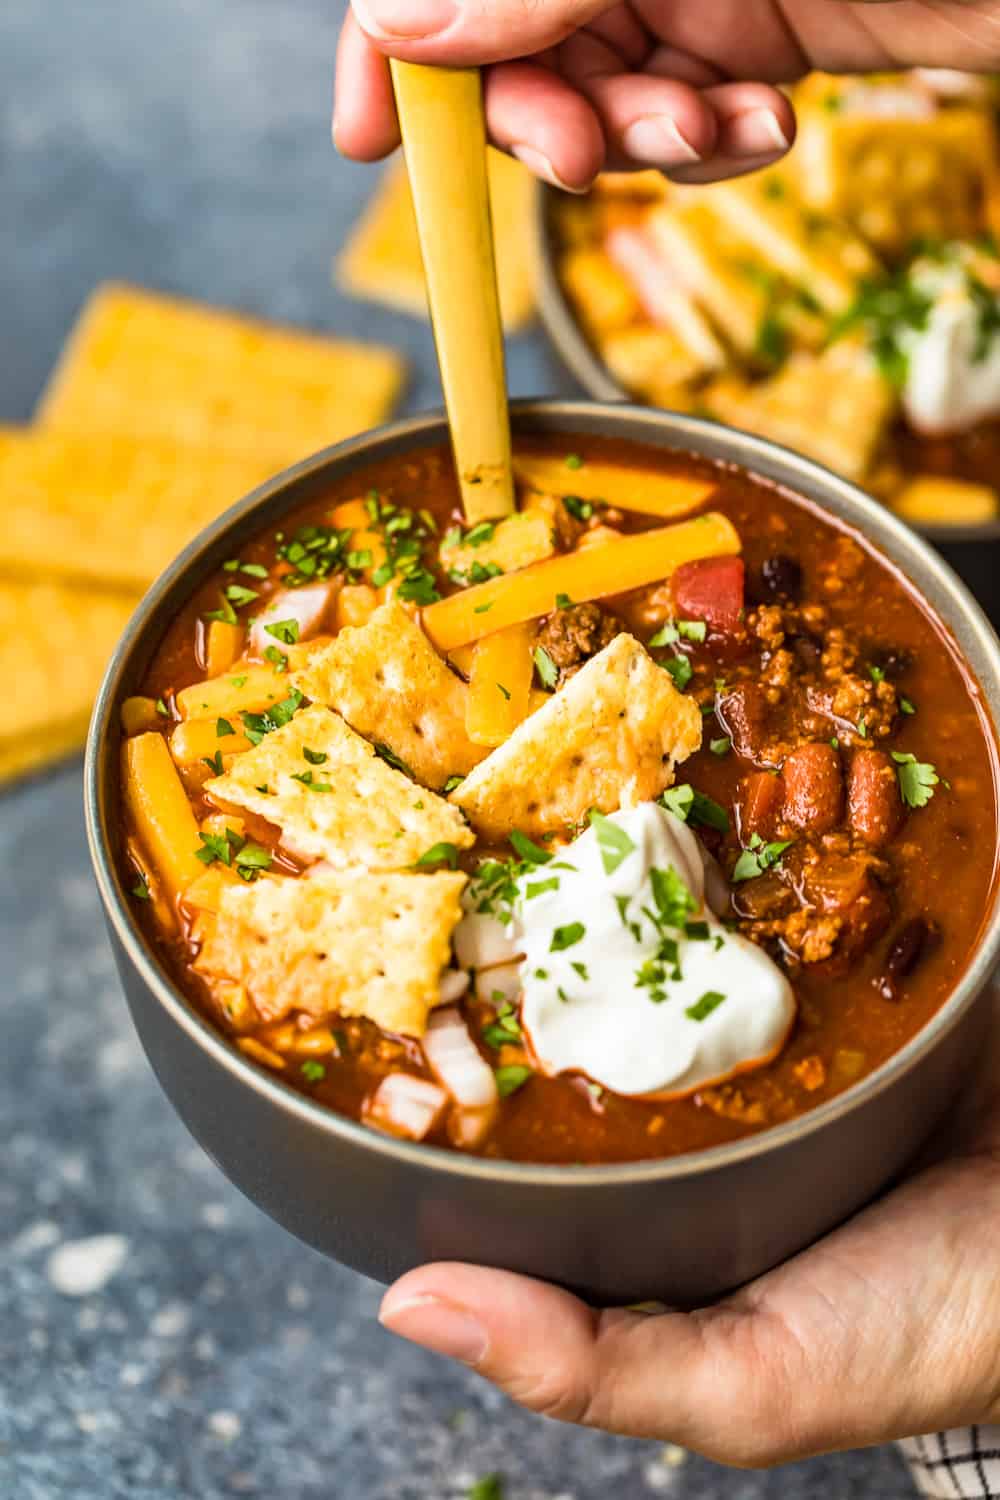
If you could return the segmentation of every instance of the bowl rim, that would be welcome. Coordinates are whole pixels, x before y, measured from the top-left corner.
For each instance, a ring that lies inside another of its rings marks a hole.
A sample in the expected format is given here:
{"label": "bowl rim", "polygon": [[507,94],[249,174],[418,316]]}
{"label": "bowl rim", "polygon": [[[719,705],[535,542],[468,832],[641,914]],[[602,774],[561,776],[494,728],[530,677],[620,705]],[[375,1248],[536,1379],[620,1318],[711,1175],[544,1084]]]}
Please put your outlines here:
{"label": "bowl rim", "polygon": [[[540,180],[535,180],[530,231],[539,319],[550,341],[564,366],[590,396],[598,401],[636,404],[628,391],[616,379],[591,345],[566,296],[556,271],[554,251],[553,206],[565,197],[563,193]],[[1000,522],[999,518],[991,522],[958,524],[906,523],[939,544],[1000,540]]]}
{"label": "bowl rim", "polygon": [[[138,978],[180,1030],[230,1076],[274,1107],[329,1137],[420,1171],[525,1186],[621,1187],[711,1174],[751,1159],[778,1153],[867,1104],[906,1075],[951,1032],[978,997],[1000,957],[1000,886],[995,867],[992,905],[984,916],[976,949],[947,999],[910,1041],[875,1070],[831,1100],[791,1120],[723,1145],[669,1157],[597,1164],[553,1164],[491,1159],[381,1134],[309,1098],[250,1061],[203,1017],[162,965],[141,928],[120,876],[111,776],[117,777],[119,737],[118,711],[136,656],[152,651],[183,600],[224,553],[222,543],[234,529],[260,530],[259,512],[288,498],[287,510],[305,498],[295,492],[306,482],[329,480],[383,457],[448,441],[444,414],[438,410],[401,419],[332,446],[275,476],[228,509],[191,541],[146,593],[129,622],[106,671],[92,717],[85,758],[85,823],[91,859],[106,918]],[[529,432],[586,434],[589,418],[619,427],[618,436],[671,449],[705,454],[750,470],[822,507],[814,491],[834,501],[834,516],[856,530],[917,593],[974,675],[986,721],[994,726],[994,784],[1000,759],[1000,641],[972,593],[937,553],[876,500],[812,461],[761,438],[694,417],[641,406],[580,400],[520,400],[510,403],[514,426]],[[948,608],[927,599],[928,586]]]}

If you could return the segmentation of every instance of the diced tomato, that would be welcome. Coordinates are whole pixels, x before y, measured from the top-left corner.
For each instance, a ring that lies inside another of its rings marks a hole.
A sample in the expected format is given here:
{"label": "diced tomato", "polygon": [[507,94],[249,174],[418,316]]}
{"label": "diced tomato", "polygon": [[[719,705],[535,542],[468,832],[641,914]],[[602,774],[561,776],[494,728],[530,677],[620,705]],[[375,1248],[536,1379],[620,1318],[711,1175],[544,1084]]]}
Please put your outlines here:
{"label": "diced tomato", "polygon": [[745,564],[738,556],[702,559],[684,564],[677,569],[672,578],[672,588],[675,611],[680,618],[706,621],[712,631],[727,634],[736,634],[741,630],[744,608]]}

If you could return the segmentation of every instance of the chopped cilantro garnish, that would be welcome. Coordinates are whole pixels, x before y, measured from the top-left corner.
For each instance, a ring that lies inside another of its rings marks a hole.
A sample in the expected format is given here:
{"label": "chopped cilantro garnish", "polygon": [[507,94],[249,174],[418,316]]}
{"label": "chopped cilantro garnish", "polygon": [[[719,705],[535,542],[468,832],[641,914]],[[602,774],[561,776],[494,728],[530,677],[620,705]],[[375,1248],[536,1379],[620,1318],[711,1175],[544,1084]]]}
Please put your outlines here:
{"label": "chopped cilantro garnish", "polygon": [[272,665],[277,673],[283,673],[287,671],[288,663],[288,657],[276,646],[271,645],[266,647],[263,654],[265,659]]}
{"label": "chopped cilantro garnish", "polygon": [[678,691],[683,692],[693,676],[693,669],[689,660],[686,656],[678,654],[660,664],[672,678]]}
{"label": "chopped cilantro garnish", "polygon": [[262,795],[272,795],[271,790],[267,783],[256,785],[255,790],[257,791]]}
{"label": "chopped cilantro garnish", "polygon": [[301,1072],[304,1078],[309,1082],[318,1082],[325,1078],[326,1074],[326,1069],[323,1064],[313,1059],[308,1059],[301,1064]]}
{"label": "chopped cilantro garnish", "polygon": [[246,712],[240,713],[246,736],[253,745],[259,745],[265,735],[288,724],[304,700],[304,695],[297,690],[293,690],[288,697],[280,701],[261,714]]}
{"label": "chopped cilantro garnish", "polygon": [[567,593],[560,592],[555,595],[555,603],[558,610],[565,610],[573,607],[573,601]]}
{"label": "chopped cilantro garnish", "polygon": [[320,765],[326,763],[328,756],[326,752],[315,751],[305,746],[303,748],[303,757],[310,765]]}
{"label": "chopped cilantro garnish", "polygon": [[207,765],[215,777],[221,777],[224,773],[224,768],[221,751],[217,749],[213,756],[209,757],[203,757],[203,763]]}
{"label": "chopped cilantro garnish", "polygon": [[583,939],[586,930],[584,924],[577,922],[554,928],[550,945],[549,952],[559,952],[571,947]]}
{"label": "chopped cilantro garnish", "polygon": [[458,849],[452,842],[443,841],[435,844],[423,853],[416,862],[414,868],[419,869],[431,868],[445,863],[454,870],[458,864]]}
{"label": "chopped cilantro garnish", "polygon": [[511,697],[510,691],[501,683],[497,681],[496,685],[506,701],[510,701]]}
{"label": "chopped cilantro garnish", "polygon": [[534,977],[541,981],[547,981],[549,977],[548,971],[543,968],[537,968],[534,972]]}
{"label": "chopped cilantro garnish", "polygon": [[572,470],[578,470],[583,467],[583,460],[581,456],[575,453],[570,453],[565,458],[565,466]]}
{"label": "chopped cilantro garnish", "polygon": [[310,791],[316,793],[328,793],[333,791],[332,784],[315,780],[312,770],[299,773],[292,773],[292,779],[298,781]]}
{"label": "chopped cilantro garnish", "polygon": [[934,788],[941,782],[936,769],[931,763],[920,763],[912,753],[896,751],[892,751],[892,758],[896,765],[897,778],[902,799],[905,805],[911,808],[920,808],[926,806],[934,795]]}
{"label": "chopped cilantro garnish", "polygon": [[519,830],[513,829],[510,835],[510,843],[520,859],[530,864],[541,865],[549,863],[552,858],[551,853],[542,848]]}
{"label": "chopped cilantro garnish", "polygon": [[557,682],[559,673],[554,661],[544,647],[538,646],[533,653],[534,664],[540,681],[545,688],[553,688]]}
{"label": "chopped cilantro garnish", "polygon": [[685,1014],[691,1019],[699,1022],[705,1019],[710,1015],[725,1001],[726,997],[723,993],[715,991],[707,991],[693,1004],[686,1008]]}
{"label": "chopped cilantro garnish", "polygon": [[648,643],[648,647],[653,649],[676,643],[679,638],[679,632],[675,624],[667,623],[651,637]]}
{"label": "chopped cilantro garnish", "polygon": [[696,825],[710,827],[724,833],[729,830],[729,818],[724,808],[709,797],[688,784],[671,787],[661,795],[660,802],[665,808],[683,821]]}
{"label": "chopped cilantro garnish", "polygon": [[732,742],[730,736],[724,736],[710,741],[709,747],[711,752],[715,755],[721,757],[727,755],[732,747]]}
{"label": "chopped cilantro garnish", "polygon": [[480,614],[488,612],[493,606],[493,601],[487,601],[487,602],[474,607],[474,613]]}
{"label": "chopped cilantro garnish", "polygon": [[402,759],[393,752],[389,746],[381,743],[375,743],[374,748],[377,755],[395,769],[407,775],[412,776],[410,769]]}
{"label": "chopped cilantro garnish", "polygon": [[131,894],[138,899],[144,901],[150,901],[151,895],[148,884],[145,878],[140,875],[137,879],[136,883],[131,887]]}
{"label": "chopped cilantro garnish", "polygon": [[779,862],[783,853],[790,845],[791,841],[772,842],[765,844],[760,835],[755,833],[751,837],[748,844],[739,857],[733,871],[732,880],[737,882],[755,878]]}
{"label": "chopped cilantro garnish", "polygon": [[296,643],[299,638],[299,621],[294,618],[289,618],[265,626],[266,633],[270,635],[282,644],[289,645]]}
{"label": "chopped cilantro garnish", "polygon": [[449,528],[445,533],[441,542],[441,551],[451,550],[462,544],[462,535],[461,528],[456,525]]}
{"label": "chopped cilantro garnish", "polygon": [[560,882],[558,877],[552,877],[548,879],[526,884],[525,889],[525,899],[532,899],[551,890],[559,889]]}
{"label": "chopped cilantro garnish", "polygon": [[866,718],[862,717],[858,722],[856,727],[858,735],[862,738],[867,738],[867,725]]}
{"label": "chopped cilantro garnish", "polygon": [[576,961],[571,961],[571,966],[581,979],[588,983],[589,980],[589,974],[586,967],[582,962]]}
{"label": "chopped cilantro garnish", "polygon": [[699,920],[697,921],[686,921],[684,925],[684,933],[689,940],[698,941],[706,941],[711,937],[708,921]]}
{"label": "chopped cilantro garnish", "polygon": [[[532,1076],[533,1070],[523,1065],[512,1064],[504,1067],[497,1068],[494,1072],[498,1093],[501,1098],[506,1098],[522,1087]],[[483,1492],[484,1497],[488,1492]]]}
{"label": "chopped cilantro garnish", "polygon": [[237,872],[244,881],[251,882],[256,879],[260,871],[268,869],[272,862],[272,857],[269,851],[258,844],[250,842],[245,844],[235,853],[234,862]]}
{"label": "chopped cilantro garnish", "polygon": [[225,598],[232,603],[235,608],[239,608],[255,601],[260,597],[259,592],[239,584],[228,584],[225,590]]}
{"label": "chopped cilantro garnish", "polygon": [[239,566],[239,571],[246,575],[260,579],[264,579],[268,577],[268,571],[266,567],[261,564],[255,563],[241,563]]}
{"label": "chopped cilantro garnish", "polygon": [[834,750],[839,750],[840,746],[840,742],[838,736],[832,736],[829,742],[831,746]]}
{"label": "chopped cilantro garnish", "polygon": [[240,676],[237,676],[230,679],[231,685],[238,689],[243,687],[246,683],[248,679],[244,674]]}
{"label": "chopped cilantro garnish", "polygon": [[158,698],[155,704],[156,712],[161,716],[166,717],[170,717],[170,712],[166,704],[162,698]]}
{"label": "chopped cilantro garnish", "polygon": [[875,664],[869,663],[867,667],[868,672],[873,682],[878,683],[882,682],[885,678],[886,674],[884,669]]}
{"label": "chopped cilantro garnish", "polygon": [[707,633],[707,622],[698,620],[677,620],[676,625],[679,636],[690,641],[700,643],[705,641]]}
{"label": "chopped cilantro garnish", "polygon": [[563,503],[568,513],[575,519],[581,522],[589,520],[593,514],[593,504],[576,496],[568,495],[563,498]]}
{"label": "chopped cilantro garnish", "polygon": [[363,571],[371,567],[373,562],[373,554],[371,549],[350,549],[346,555],[346,562],[349,569],[353,571]]}
{"label": "chopped cilantro garnish", "polygon": [[464,777],[459,775],[453,775],[448,778],[444,785],[443,789],[444,795],[448,794],[462,784]]}
{"label": "chopped cilantro garnish", "polygon": [[901,711],[904,715],[911,716],[916,713],[916,707],[908,698],[902,697],[899,701],[899,706]]}
{"label": "chopped cilantro garnish", "polygon": [[590,826],[595,830],[597,842],[600,849],[605,875],[612,875],[636,847],[635,843],[623,829],[595,809],[589,813]]}
{"label": "chopped cilantro garnish", "polygon": [[229,735],[233,735],[235,731],[230,721],[222,717],[218,717],[216,725],[216,736],[219,738]]}
{"label": "chopped cilantro garnish", "polygon": [[466,533],[464,538],[465,544],[474,547],[481,546],[493,538],[495,531],[495,523],[490,521],[483,521],[475,525]]}
{"label": "chopped cilantro garnish", "polygon": [[665,869],[650,868],[650,882],[658,915],[663,924],[672,928],[681,928],[695,905],[693,896],[685,883],[673,866],[669,866]]}
{"label": "chopped cilantro garnish", "polygon": [[219,609],[207,612],[202,616],[205,621],[217,621],[233,625],[237,624],[237,617],[233,606],[223,594],[220,598],[220,605]]}
{"label": "chopped cilantro garnish", "polygon": [[227,866],[232,865],[233,853],[242,850],[246,841],[232,829],[228,827],[223,834],[213,834],[199,833],[202,847],[195,851],[195,857],[204,864],[211,865],[217,860]]}

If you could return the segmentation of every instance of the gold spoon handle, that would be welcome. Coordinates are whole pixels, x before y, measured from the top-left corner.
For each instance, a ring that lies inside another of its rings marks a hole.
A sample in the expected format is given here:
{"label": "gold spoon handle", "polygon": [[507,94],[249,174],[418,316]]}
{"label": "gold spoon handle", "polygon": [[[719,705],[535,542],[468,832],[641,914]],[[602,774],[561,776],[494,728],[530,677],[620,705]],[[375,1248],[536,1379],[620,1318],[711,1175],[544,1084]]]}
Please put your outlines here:
{"label": "gold spoon handle", "polygon": [[392,60],[391,69],[428,290],[430,310],[455,461],[466,519],[471,523],[502,516],[514,510],[510,430],[505,381],[505,367],[487,179],[485,122],[480,74],[476,69],[445,69]]}

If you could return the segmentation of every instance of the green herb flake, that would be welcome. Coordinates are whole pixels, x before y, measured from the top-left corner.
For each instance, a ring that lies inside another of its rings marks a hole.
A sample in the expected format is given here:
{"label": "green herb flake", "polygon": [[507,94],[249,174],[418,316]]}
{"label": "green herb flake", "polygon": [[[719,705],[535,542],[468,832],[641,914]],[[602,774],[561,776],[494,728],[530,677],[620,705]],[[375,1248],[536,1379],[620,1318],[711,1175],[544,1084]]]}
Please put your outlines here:
{"label": "green herb flake", "polygon": [[217,750],[212,757],[203,757],[203,763],[207,765],[215,777],[221,777],[224,773],[224,767],[222,757],[221,750]]}
{"label": "green herb flake", "polygon": [[162,698],[158,698],[155,703],[156,713],[163,717],[171,718],[170,711]]}
{"label": "green herb flake", "polygon": [[680,637],[680,633],[676,625],[672,623],[667,623],[651,637],[648,643],[649,648],[659,648],[676,643]]}
{"label": "green herb flake", "polygon": [[714,1012],[727,998],[725,994],[715,991],[707,991],[695,1002],[685,1010],[685,1014],[694,1021],[701,1022]]}
{"label": "green herb flake", "polygon": [[523,1065],[511,1064],[494,1070],[497,1089],[500,1098],[507,1098],[522,1087],[533,1075],[533,1069]]}
{"label": "green herb flake", "polygon": [[564,926],[556,927],[553,932],[549,952],[555,952],[564,951],[580,942],[585,935],[586,929],[583,923],[575,922]]}
{"label": "green herb flake", "polygon": [[575,453],[571,453],[566,456],[564,461],[567,468],[574,471],[582,468],[584,461],[582,457]]}
{"label": "green herb flake", "polygon": [[216,737],[220,738],[233,735],[235,731],[230,721],[222,717],[218,717],[216,725]]}
{"label": "green herb flake", "polygon": [[457,869],[458,863],[458,849],[452,842],[443,841],[433,845],[421,855],[414,865],[414,869],[424,869],[433,868],[442,864],[447,864],[452,870]]}
{"label": "green herb flake", "polygon": [[274,622],[265,626],[265,632],[284,645],[294,645],[299,639],[299,622],[293,618],[288,619]]}
{"label": "green herb flake", "polygon": [[760,835],[755,833],[751,836],[747,848],[742,851],[735,865],[732,876],[733,882],[739,882],[757,877],[779,862],[781,857],[792,841],[779,841],[765,844]]}
{"label": "green herb flake", "polygon": [[313,1059],[308,1059],[301,1064],[301,1073],[306,1080],[311,1083],[315,1083],[323,1080],[326,1075],[326,1069],[323,1064]]}
{"label": "green herb flake", "polygon": [[897,778],[902,799],[906,806],[916,809],[926,806],[934,795],[934,788],[941,782],[936,769],[931,763],[920,763],[913,754],[908,752],[892,751],[892,758],[896,765]]}
{"label": "green herb flake", "polygon": [[225,590],[225,597],[237,609],[255,601],[260,597],[259,592],[239,584],[228,584]]}
{"label": "green herb flake", "polygon": [[220,605],[219,609],[207,612],[202,616],[205,621],[217,621],[233,625],[238,623],[235,611],[229,600],[224,595],[220,597]]}
{"label": "green herb flake", "polygon": [[868,673],[872,681],[877,684],[883,681],[886,675],[885,670],[875,664],[869,663],[867,666]]}
{"label": "green herb flake", "polygon": [[402,759],[393,752],[389,746],[377,742],[374,746],[376,754],[392,767],[408,776],[412,776],[410,769]]}
{"label": "green herb flake", "polygon": [[544,647],[537,646],[532,654],[537,674],[543,686],[548,689],[554,688],[559,676],[559,672],[552,658]]}
{"label": "green herb flake", "polygon": [[147,881],[143,876],[139,876],[134,884],[131,888],[130,894],[140,901],[151,901],[151,893]]}
{"label": "green herb flake", "polygon": [[525,884],[525,899],[532,899],[551,890],[558,890],[560,883],[558,877],[552,877],[545,880]]}
{"label": "green herb flake", "polygon": [[261,564],[255,563],[241,563],[239,566],[239,571],[246,575],[260,579],[266,579],[268,576],[268,569]]}
{"label": "green herb flake", "polygon": [[681,638],[697,643],[702,643],[706,640],[707,632],[707,625],[706,621],[688,620],[677,620],[676,627],[678,634]]}
{"label": "green herb flake", "polygon": [[568,594],[560,592],[555,595],[555,602],[557,610],[566,610],[573,607],[574,602]]}
{"label": "green herb flake", "polygon": [[636,845],[629,835],[623,829],[595,809],[589,813],[590,826],[594,829],[601,854],[605,875],[612,875],[628,856],[635,851]]}
{"label": "green herb flake", "polygon": [[497,681],[496,685],[498,689],[503,696],[505,700],[509,702],[511,698],[511,692],[501,683]]}
{"label": "green herb flake", "polygon": [[305,746],[303,748],[303,757],[310,765],[322,765],[328,760],[328,756],[326,752],[315,751]]}
{"label": "green herb flake", "polygon": [[693,675],[693,669],[688,657],[678,654],[660,664],[671,677],[678,691],[682,693],[689,683]]}
{"label": "green herb flake", "polygon": [[248,679],[245,675],[241,676],[237,676],[230,679],[230,682],[232,686],[238,689],[242,688],[246,683]]}
{"label": "green herb flake", "polygon": [[591,502],[584,500],[576,496],[568,495],[563,497],[563,503],[567,511],[572,518],[580,522],[587,522],[593,515],[593,506]]}
{"label": "green herb flake", "polygon": [[712,754],[722,757],[728,754],[732,747],[732,742],[730,736],[724,736],[710,741],[709,747]]}
{"label": "green herb flake", "polygon": [[866,718],[862,717],[858,722],[856,727],[858,735],[862,738],[867,738],[867,725]]}
{"label": "green herb flake", "polygon": [[684,934],[690,941],[708,941],[711,935],[710,928],[708,922],[703,920],[696,921],[686,921],[684,925]]}
{"label": "green herb flake", "polygon": [[587,968],[582,962],[576,961],[571,961],[571,967],[584,982],[589,982],[589,974]]}
{"label": "green herb flake", "polygon": [[478,547],[492,540],[495,532],[495,523],[490,521],[483,521],[473,526],[465,535],[465,544],[474,547]]}
{"label": "green herb flake", "polygon": [[287,671],[288,665],[288,657],[276,646],[272,645],[266,647],[263,653],[264,657],[274,668],[277,673],[283,673]]}
{"label": "green herb flake", "polygon": [[259,745],[265,736],[288,723],[304,701],[304,694],[294,689],[289,696],[273,705],[262,714],[242,712],[241,718],[246,736],[254,746]]}
{"label": "green herb flake", "polygon": [[292,778],[300,783],[309,791],[315,793],[330,793],[333,789],[332,784],[315,780],[312,770],[299,773],[292,773]]}
{"label": "green herb flake", "polygon": [[489,601],[474,607],[474,613],[481,614],[488,612],[493,606],[494,601]]}
{"label": "green herb flake", "polygon": [[908,698],[902,697],[899,701],[899,706],[901,711],[904,715],[911,716],[917,713],[915,705]]}
{"label": "green herb flake", "polygon": [[261,871],[269,868],[272,862],[272,856],[269,851],[258,844],[250,842],[245,844],[235,853],[234,862],[237,872],[243,880],[249,883],[255,880]]}
{"label": "green herb flake", "polygon": [[551,853],[532,841],[528,836],[515,829],[510,833],[510,842],[515,852],[521,860],[534,865],[541,865],[548,864],[552,858]]}
{"label": "green herb flake", "polygon": [[463,783],[464,777],[459,775],[453,775],[446,780],[443,789],[443,793],[447,795]]}

